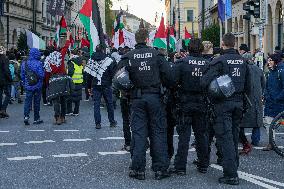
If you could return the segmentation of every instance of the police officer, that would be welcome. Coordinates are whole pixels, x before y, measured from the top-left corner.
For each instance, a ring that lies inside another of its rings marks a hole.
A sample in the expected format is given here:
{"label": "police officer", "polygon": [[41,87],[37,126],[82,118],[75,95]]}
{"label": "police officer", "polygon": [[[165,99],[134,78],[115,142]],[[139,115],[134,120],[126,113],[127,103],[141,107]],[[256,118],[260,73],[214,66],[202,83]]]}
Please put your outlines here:
{"label": "police officer", "polygon": [[206,125],[206,114],[203,112],[206,112],[205,100],[205,96],[202,90],[200,83],[201,78],[203,74],[207,60],[202,57],[203,46],[200,39],[193,39],[189,46],[189,55],[185,58],[178,60],[175,67],[176,73],[176,80],[178,85],[180,85],[179,94],[180,92],[180,107],[182,112],[181,123],[182,124],[178,124],[177,129],[179,136],[178,148],[174,163],[174,168],[170,171],[179,175],[186,175],[186,168],[189,145],[191,134],[191,125],[195,134],[197,155],[199,160],[197,166],[197,170],[202,173],[206,173],[208,166],[208,135]]}
{"label": "police officer", "polygon": [[161,84],[168,84],[167,78],[172,74],[171,68],[163,56],[159,54],[159,52],[145,45],[148,35],[147,30],[140,28],[135,35],[137,44],[133,50],[123,56],[119,66],[124,65],[134,86],[130,96],[132,101],[131,112],[131,122],[130,124],[132,132],[131,150],[132,152],[132,161],[129,176],[136,179],[145,180],[146,153],[147,143],[147,137],[149,136],[151,145],[150,147],[152,158],[152,168],[155,173],[155,179],[159,180],[170,176],[167,170],[170,162],[167,153],[167,127],[164,107],[161,101]]}
{"label": "police officer", "polygon": [[244,58],[241,57],[234,48],[235,44],[235,38],[233,34],[229,33],[224,35],[222,41],[223,55],[215,59],[211,62],[206,70],[202,79],[202,84],[206,89],[210,84],[210,82],[220,76],[224,75],[228,75],[231,79],[235,89],[235,91],[232,95],[214,100],[214,104],[215,113],[217,117],[214,126],[215,133],[217,141],[217,144],[220,148],[223,158],[222,162],[223,170],[223,177],[219,178],[219,182],[232,185],[239,185],[239,180],[237,170],[239,165],[238,150],[239,128],[240,123],[242,118],[244,93],[246,92],[247,74],[247,65]]}

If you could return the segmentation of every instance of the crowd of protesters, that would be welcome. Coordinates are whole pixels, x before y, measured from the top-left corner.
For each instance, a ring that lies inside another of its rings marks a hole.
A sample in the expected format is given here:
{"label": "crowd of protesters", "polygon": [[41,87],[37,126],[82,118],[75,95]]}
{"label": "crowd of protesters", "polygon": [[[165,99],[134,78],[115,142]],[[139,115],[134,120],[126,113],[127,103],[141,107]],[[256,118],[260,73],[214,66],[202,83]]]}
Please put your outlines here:
{"label": "crowd of protesters", "polygon": [[[112,49],[108,54],[104,47],[99,44],[96,48],[96,52],[91,55],[87,46],[79,49],[69,50],[70,42],[70,33],[67,32],[66,42],[64,46],[60,48],[50,47],[43,51],[33,48],[26,54],[13,50],[7,51],[2,45],[0,48],[0,118],[9,118],[9,105],[17,102],[21,104],[25,93],[24,110],[24,125],[30,125],[30,113],[32,109],[34,113],[33,125],[42,124],[43,120],[40,117],[41,102],[46,106],[54,106],[54,124],[59,125],[67,123],[66,116],[79,116],[80,112],[80,101],[84,100],[87,101],[92,97],[94,101],[94,116],[96,129],[102,129],[101,116],[100,112],[101,98],[103,97],[106,105],[110,127],[116,127],[117,123],[114,117],[114,110],[116,107],[116,98],[120,98],[121,102],[121,108],[123,119],[123,128],[125,140],[124,150],[130,151],[131,135],[129,124],[129,107],[122,104],[128,103],[129,95],[126,91],[113,90],[112,84],[112,80],[117,70],[117,64],[125,54],[131,50],[127,47],[116,49]],[[276,49],[274,53],[267,55],[267,62],[258,49],[252,54],[246,44],[241,44],[237,51],[239,55],[247,60],[249,71],[249,91],[246,95],[249,106],[245,107],[246,111],[242,122],[239,137],[244,148],[239,152],[242,155],[251,153],[252,146],[259,146],[261,136],[260,128],[264,126],[268,130],[269,125],[273,119],[278,114],[284,110],[284,68],[282,51]],[[202,57],[211,61],[223,54],[222,49],[213,47],[212,43],[204,40]],[[173,63],[189,55],[187,50],[182,50],[178,53],[172,52],[168,54],[162,50],[160,52],[167,56],[169,62]],[[245,134],[245,128],[252,128],[251,142],[250,143]],[[271,150],[269,143],[263,150]]]}

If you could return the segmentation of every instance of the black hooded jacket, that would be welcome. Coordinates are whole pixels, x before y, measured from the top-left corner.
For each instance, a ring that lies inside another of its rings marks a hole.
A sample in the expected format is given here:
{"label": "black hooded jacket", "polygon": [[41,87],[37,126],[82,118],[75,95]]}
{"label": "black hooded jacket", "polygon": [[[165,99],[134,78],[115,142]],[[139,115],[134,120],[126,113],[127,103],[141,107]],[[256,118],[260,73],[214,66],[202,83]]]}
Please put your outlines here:
{"label": "black hooded jacket", "polygon": [[12,82],[12,78],[9,68],[9,62],[8,58],[4,55],[0,54],[0,87],[8,85]]}
{"label": "black hooded jacket", "polygon": [[[117,65],[116,61],[112,58],[112,62],[107,68],[103,74],[101,80],[101,84],[98,83],[98,79],[89,74],[88,73],[87,81],[87,85],[89,89],[96,86],[108,87],[112,86],[112,80],[114,76],[117,66]],[[99,62],[106,59],[107,58],[111,58],[104,53],[102,52],[96,52],[92,55],[91,59],[96,62]]]}

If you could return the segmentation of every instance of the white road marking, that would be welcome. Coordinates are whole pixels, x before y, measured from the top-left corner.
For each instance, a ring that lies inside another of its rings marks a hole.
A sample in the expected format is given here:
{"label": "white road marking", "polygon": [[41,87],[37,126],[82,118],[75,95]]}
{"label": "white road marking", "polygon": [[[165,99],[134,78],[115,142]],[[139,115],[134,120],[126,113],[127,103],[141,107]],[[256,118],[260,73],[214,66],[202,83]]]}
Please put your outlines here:
{"label": "white road marking", "polygon": [[[257,150],[261,150],[265,148],[266,147],[253,147],[253,149]],[[241,150],[244,148],[240,146],[239,145],[238,149]],[[284,147],[284,146],[278,146],[278,148],[283,149]]]}
{"label": "white road marking", "polygon": [[44,132],[46,130],[27,130],[27,132]]}
{"label": "white road marking", "polygon": [[90,141],[92,140],[88,138],[86,139],[65,139],[62,141],[67,142],[83,142]]}
{"label": "white road marking", "polygon": [[49,143],[53,143],[56,141],[50,140],[45,140],[43,141],[35,141],[23,142],[26,144],[36,144]]}
{"label": "white road marking", "polygon": [[[284,135],[284,133],[280,132],[278,133],[274,133],[277,135]],[[246,136],[253,134],[251,133],[245,133]]]}
{"label": "white road marking", "polygon": [[89,156],[85,153],[78,153],[76,154],[66,154],[52,155],[53,157],[58,158],[74,157],[85,157]]}
{"label": "white road marking", "polygon": [[107,155],[122,155],[130,153],[126,151],[118,151],[116,152],[98,152],[99,154],[104,156]]}
{"label": "white road marking", "polygon": [[[254,149],[261,150],[266,147],[253,147]],[[284,146],[278,146],[278,148],[283,149],[284,147]]]}
{"label": "white road marking", "polygon": [[[239,178],[240,178],[247,181],[260,186],[269,189],[278,189],[278,188],[271,185],[265,183],[265,182],[276,185],[280,186],[284,186],[284,183],[279,182],[268,179],[247,173],[240,171],[238,171]],[[218,170],[223,170],[221,166],[214,164],[212,164],[209,166]]]}
{"label": "white road marking", "polygon": [[78,132],[80,130],[54,130],[54,132]]}
{"label": "white road marking", "polygon": [[29,160],[43,159],[42,158],[44,157],[40,156],[27,156],[25,157],[19,157],[7,158],[8,160],[13,161]]}
{"label": "white road marking", "polygon": [[121,137],[108,137],[104,138],[99,138],[102,140],[123,140],[125,138]]}
{"label": "white road marking", "polygon": [[0,131],[0,133],[9,133],[11,131]]}
{"label": "white road marking", "polygon": [[0,146],[12,146],[17,145],[17,143],[0,143]]}

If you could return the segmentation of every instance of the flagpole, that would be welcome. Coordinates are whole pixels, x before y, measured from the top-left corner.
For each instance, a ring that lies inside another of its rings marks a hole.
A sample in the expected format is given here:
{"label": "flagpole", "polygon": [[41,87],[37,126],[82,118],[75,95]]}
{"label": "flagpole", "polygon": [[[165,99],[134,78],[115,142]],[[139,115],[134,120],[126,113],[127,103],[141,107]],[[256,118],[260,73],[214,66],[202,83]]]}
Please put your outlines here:
{"label": "flagpole", "polygon": [[222,45],[222,38],[223,34],[222,30],[223,30],[222,26],[222,22],[220,18],[219,19],[220,33],[220,48]]}
{"label": "flagpole", "polygon": [[71,25],[71,27],[73,27],[76,20],[79,14],[79,11],[78,11],[76,16],[73,21]]}

